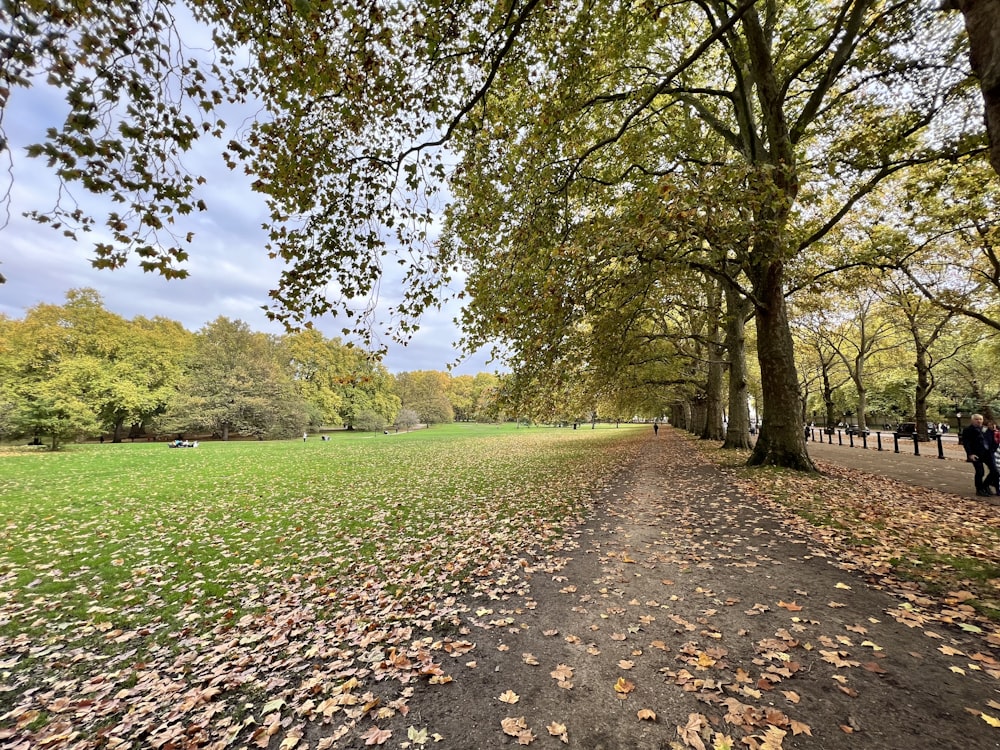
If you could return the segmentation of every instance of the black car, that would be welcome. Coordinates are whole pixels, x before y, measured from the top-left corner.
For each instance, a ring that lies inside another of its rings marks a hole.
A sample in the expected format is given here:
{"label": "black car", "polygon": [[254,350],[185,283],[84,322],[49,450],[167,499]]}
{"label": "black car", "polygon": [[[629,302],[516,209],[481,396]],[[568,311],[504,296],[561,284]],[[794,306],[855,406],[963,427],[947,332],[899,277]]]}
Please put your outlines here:
{"label": "black car", "polygon": [[845,430],[845,434],[850,435],[861,435],[868,436],[871,432],[869,428],[860,429],[857,425],[848,425]]}

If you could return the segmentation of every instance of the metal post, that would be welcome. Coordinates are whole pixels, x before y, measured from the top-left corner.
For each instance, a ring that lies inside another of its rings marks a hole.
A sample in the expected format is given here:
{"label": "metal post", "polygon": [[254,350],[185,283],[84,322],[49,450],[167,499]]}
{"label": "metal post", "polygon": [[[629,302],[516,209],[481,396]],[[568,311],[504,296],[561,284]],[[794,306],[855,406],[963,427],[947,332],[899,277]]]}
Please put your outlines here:
{"label": "metal post", "polygon": [[883,450],[881,436],[881,432],[876,432],[877,438],[877,443],[878,447],[877,450],[881,452]]}
{"label": "metal post", "polygon": [[943,449],[942,437],[939,433],[937,436],[938,458],[943,460],[945,457]]}
{"label": "metal post", "polygon": [[862,433],[861,438],[862,436],[862,440],[863,448],[867,449],[867,433]]}
{"label": "metal post", "polygon": [[894,449],[894,453],[899,453],[899,446],[898,435],[897,433],[893,433]]}
{"label": "metal post", "polygon": [[853,438],[853,433],[849,433],[848,435],[849,441],[849,447],[854,447]]}
{"label": "metal post", "polygon": [[842,442],[842,435],[840,430],[837,430],[838,444],[840,445],[844,444]]}
{"label": "metal post", "polygon": [[919,447],[919,438],[918,434],[914,433],[913,437],[914,447],[914,456],[920,456]]}

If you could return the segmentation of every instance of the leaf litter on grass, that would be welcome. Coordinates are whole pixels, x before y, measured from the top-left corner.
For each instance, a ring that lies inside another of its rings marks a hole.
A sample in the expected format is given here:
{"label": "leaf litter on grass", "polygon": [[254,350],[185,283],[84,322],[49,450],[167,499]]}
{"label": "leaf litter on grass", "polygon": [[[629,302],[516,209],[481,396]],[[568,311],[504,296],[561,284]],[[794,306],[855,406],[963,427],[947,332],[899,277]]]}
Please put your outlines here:
{"label": "leaf litter on grass", "polygon": [[[396,441],[391,454],[355,454],[348,473],[329,453],[294,453],[265,444],[254,460],[253,443],[230,448],[232,461],[209,461],[221,445],[206,446],[201,477],[189,465],[177,495],[168,492],[178,457],[164,451],[142,453],[144,473],[92,483],[57,476],[39,505],[16,505],[12,495],[3,501],[6,520],[0,536],[0,748],[221,748],[233,746],[330,747],[354,737],[370,746],[390,740],[389,720],[408,714],[407,702],[418,685],[447,685],[452,679],[447,661],[474,648],[460,630],[460,595],[476,591],[489,601],[523,586],[530,569],[515,562],[526,555],[543,568],[558,550],[563,529],[579,520],[592,490],[634,450],[626,432],[590,435],[538,430],[481,441],[439,442],[422,447]],[[262,457],[273,453],[281,469],[270,475],[261,472]]]}

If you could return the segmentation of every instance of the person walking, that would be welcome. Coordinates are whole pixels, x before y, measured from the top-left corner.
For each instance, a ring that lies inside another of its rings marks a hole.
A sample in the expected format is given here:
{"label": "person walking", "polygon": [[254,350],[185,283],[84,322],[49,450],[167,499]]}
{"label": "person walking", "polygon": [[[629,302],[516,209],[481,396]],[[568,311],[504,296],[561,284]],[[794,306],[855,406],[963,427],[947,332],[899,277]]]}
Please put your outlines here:
{"label": "person walking", "polygon": [[659,426],[657,422],[654,422],[653,427],[654,432],[654,436],[658,435]]}
{"label": "person walking", "polygon": [[[967,455],[967,462],[973,463],[975,488],[977,496],[988,496],[992,494],[1000,494],[1000,476],[995,461],[995,452],[997,445],[993,430],[984,428],[982,414],[972,414],[971,422],[962,432],[962,443]],[[990,487],[994,487],[994,493],[990,492]]]}

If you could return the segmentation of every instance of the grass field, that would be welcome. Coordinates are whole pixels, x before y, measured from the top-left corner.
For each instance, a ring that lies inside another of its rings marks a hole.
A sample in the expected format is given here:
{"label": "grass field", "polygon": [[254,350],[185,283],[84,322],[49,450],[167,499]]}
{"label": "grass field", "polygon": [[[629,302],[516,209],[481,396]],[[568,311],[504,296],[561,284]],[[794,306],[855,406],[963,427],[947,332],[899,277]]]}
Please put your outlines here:
{"label": "grass field", "polygon": [[[205,442],[196,449],[168,449],[164,443],[81,445],[56,453],[15,448],[0,452],[0,714],[14,707],[1,724],[45,727],[60,716],[22,699],[26,691],[57,686],[67,698],[100,673],[119,689],[135,690],[144,668],[175,669],[178,658],[197,663],[235,638],[246,659],[273,637],[277,621],[292,610],[308,611],[311,622],[350,616],[364,632],[384,609],[386,621],[429,621],[449,595],[469,589],[501,560],[558,539],[565,521],[579,517],[595,484],[623,460],[644,431],[606,426],[593,430],[456,425],[399,435],[336,433],[331,441]],[[114,725],[114,712],[101,721]]]}

